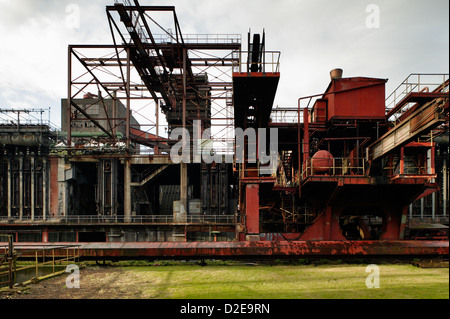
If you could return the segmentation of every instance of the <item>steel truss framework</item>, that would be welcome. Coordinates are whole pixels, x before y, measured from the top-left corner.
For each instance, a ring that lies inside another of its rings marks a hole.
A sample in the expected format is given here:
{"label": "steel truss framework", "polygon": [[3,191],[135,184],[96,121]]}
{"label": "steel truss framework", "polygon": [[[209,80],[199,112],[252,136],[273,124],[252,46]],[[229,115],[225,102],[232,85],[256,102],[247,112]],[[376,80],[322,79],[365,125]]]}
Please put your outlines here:
{"label": "steel truss framework", "polygon": [[[112,37],[112,44],[92,45],[70,45],[68,49],[68,148],[73,147],[77,140],[72,133],[73,122],[89,120],[102,131],[105,138],[113,142],[125,142],[128,150],[133,142],[154,148],[155,155],[160,152],[159,144],[166,140],[167,134],[175,127],[187,128],[192,125],[194,119],[201,117],[207,127],[211,127],[213,138],[222,142],[231,142],[228,132],[233,126],[233,107],[232,68],[239,64],[241,41],[241,35],[191,35],[183,36],[174,7],[148,6],[140,6],[137,0],[132,6],[127,0],[126,5],[119,3],[105,8]],[[120,101],[127,109],[125,118],[115,115],[104,118],[94,116],[88,110],[91,105],[99,105],[106,110],[105,99]],[[165,28],[155,19],[162,13],[170,16],[174,34],[171,28]],[[82,107],[77,101],[88,94],[94,99],[92,104]],[[119,127],[125,128],[126,135],[118,137],[116,133]],[[130,119],[133,115],[140,123],[140,127],[134,127]],[[210,107],[210,112],[199,115],[201,110],[205,105]],[[170,121],[169,117],[179,119]]]}

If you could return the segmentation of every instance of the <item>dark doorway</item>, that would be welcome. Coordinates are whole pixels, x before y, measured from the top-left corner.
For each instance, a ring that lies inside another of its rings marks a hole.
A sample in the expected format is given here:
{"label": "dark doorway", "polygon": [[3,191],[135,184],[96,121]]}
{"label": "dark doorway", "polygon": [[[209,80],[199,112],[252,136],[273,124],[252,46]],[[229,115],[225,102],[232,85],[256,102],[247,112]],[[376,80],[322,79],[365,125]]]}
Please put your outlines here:
{"label": "dark doorway", "polygon": [[79,232],[78,237],[78,241],[81,242],[106,242],[106,232]]}

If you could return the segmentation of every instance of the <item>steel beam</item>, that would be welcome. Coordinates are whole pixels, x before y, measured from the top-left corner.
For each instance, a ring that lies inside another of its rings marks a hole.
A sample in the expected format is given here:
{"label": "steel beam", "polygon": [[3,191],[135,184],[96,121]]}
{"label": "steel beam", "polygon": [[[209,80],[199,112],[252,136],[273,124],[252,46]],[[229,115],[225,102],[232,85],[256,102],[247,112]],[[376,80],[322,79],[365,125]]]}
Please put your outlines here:
{"label": "steel beam", "polygon": [[388,131],[376,141],[367,147],[366,152],[367,160],[371,161],[383,156],[396,149],[403,146],[411,141],[416,137],[421,135],[437,126],[445,121],[445,117],[439,112],[436,103],[432,102],[426,104],[418,109],[406,119]]}
{"label": "steel beam", "polygon": [[[449,254],[449,241],[405,241],[386,240],[378,241],[372,241],[281,241],[277,242],[267,241],[207,242],[156,242],[134,243],[82,243],[79,249],[81,257],[92,258],[104,258],[115,257],[136,258],[141,257],[166,258],[180,258],[201,257],[230,258],[237,259],[242,258],[261,257],[274,258],[275,256],[282,257],[311,256],[357,256],[362,257],[414,255],[440,256]],[[20,251],[20,247],[15,248]]]}

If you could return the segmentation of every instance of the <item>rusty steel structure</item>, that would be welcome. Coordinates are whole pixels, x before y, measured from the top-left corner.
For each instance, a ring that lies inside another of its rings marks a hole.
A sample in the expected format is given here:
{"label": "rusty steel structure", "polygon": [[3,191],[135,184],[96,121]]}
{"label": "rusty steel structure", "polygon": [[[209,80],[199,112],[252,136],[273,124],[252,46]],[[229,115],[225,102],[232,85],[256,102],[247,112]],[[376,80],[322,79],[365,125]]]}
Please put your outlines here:
{"label": "rusty steel structure", "polygon": [[[68,46],[67,96],[61,100],[61,129],[56,132],[45,124],[8,123],[0,125],[0,231],[15,237],[16,248],[55,243],[79,243],[79,256],[89,258],[163,258],[290,256],[333,256],[448,255],[448,126],[449,74],[411,74],[389,97],[385,97],[385,79],[365,77],[344,77],[341,69],[332,70],[330,82],[323,93],[299,98],[295,107],[273,107],[280,77],[280,51],[267,51],[265,33],[248,34],[246,52],[240,35],[183,34],[174,6],[142,6],[135,0],[119,2],[105,8],[112,44]],[[260,142],[267,138],[277,145],[273,170],[262,160],[270,146]],[[236,129],[247,134],[239,144],[235,135]],[[174,149],[182,151],[181,160],[174,160]],[[203,159],[206,155],[214,158],[213,162]],[[250,132],[256,132],[255,140],[250,139]]]}

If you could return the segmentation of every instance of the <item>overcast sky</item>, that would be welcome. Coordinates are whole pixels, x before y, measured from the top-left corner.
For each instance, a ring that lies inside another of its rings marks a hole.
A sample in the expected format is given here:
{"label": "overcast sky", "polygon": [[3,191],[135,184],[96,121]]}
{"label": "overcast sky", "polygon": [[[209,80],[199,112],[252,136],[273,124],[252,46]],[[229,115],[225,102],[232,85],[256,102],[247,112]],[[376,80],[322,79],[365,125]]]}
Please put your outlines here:
{"label": "overcast sky", "polygon": [[[344,77],[363,76],[389,79],[386,89],[387,95],[411,73],[449,73],[449,0],[219,0],[140,0],[141,5],[175,5],[181,29],[184,33],[239,34],[246,40],[249,27],[255,34],[266,30],[266,49],[281,51],[281,77],[275,103],[281,106],[295,106],[299,97],[324,92],[329,82],[329,70],[338,67],[344,69]],[[113,4],[115,0],[0,0],[0,108],[18,107],[51,108],[53,122],[60,124],[60,99],[67,96],[67,45],[72,44],[112,43],[104,6]],[[79,11],[79,25],[72,18]]]}

